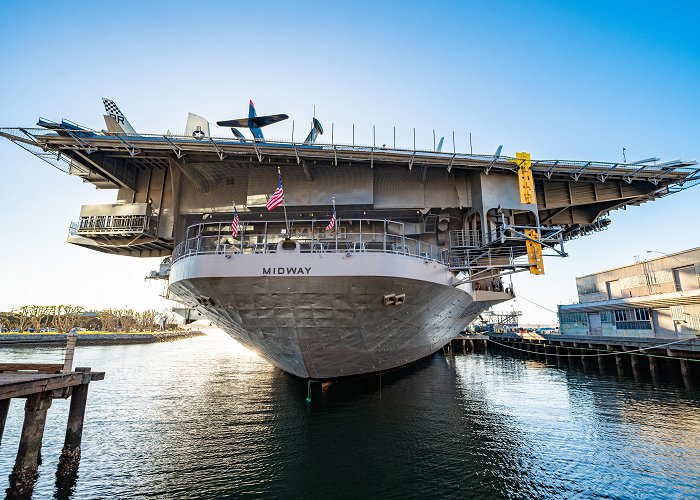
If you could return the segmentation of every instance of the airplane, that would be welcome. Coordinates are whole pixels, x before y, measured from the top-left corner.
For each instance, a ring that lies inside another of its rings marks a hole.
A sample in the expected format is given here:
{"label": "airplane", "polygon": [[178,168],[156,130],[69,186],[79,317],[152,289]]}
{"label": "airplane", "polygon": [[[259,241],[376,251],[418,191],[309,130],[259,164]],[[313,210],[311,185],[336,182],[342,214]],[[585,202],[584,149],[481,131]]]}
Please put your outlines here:
{"label": "airplane", "polygon": [[[105,109],[107,113],[104,117],[107,126],[108,132],[117,133],[136,134],[135,130],[128,121],[125,116],[120,110],[114,101],[106,98],[102,98]],[[195,139],[200,140],[210,135],[210,130],[209,123],[205,118],[189,112],[185,130],[185,135],[194,137]]]}
{"label": "airplane", "polygon": [[439,153],[440,152],[442,152],[442,149],[444,141],[444,136],[440,138],[439,142],[435,151]]}
{"label": "airplane", "polygon": [[114,133],[136,134],[135,130],[128,121],[125,116],[120,110],[114,101],[103,97],[102,99],[104,107],[107,113],[104,117],[108,131]]}
{"label": "airplane", "polygon": [[308,135],[304,141],[304,145],[313,145],[315,142],[319,134],[323,135],[323,129],[321,123],[314,116],[312,119],[312,128]]}
{"label": "airplane", "polygon": [[262,116],[258,117],[252,100],[249,100],[249,114],[248,118],[244,118],[232,120],[218,121],[217,125],[224,127],[231,127],[233,134],[239,139],[244,139],[244,136],[234,127],[242,127],[250,129],[256,142],[264,142],[264,136],[261,129],[265,126],[290,118],[285,114],[281,114]]}
{"label": "airplane", "polygon": [[[216,124],[222,126],[230,126],[235,137],[242,142],[246,141],[245,136],[233,126],[250,128],[256,142],[263,142],[264,138],[261,127],[287,119],[289,115],[281,114],[258,117],[251,99],[249,113],[249,118],[220,122]],[[133,134],[137,133],[113,100],[102,98],[105,109],[107,113],[104,117],[108,132],[114,133]],[[205,118],[190,112],[188,116],[185,131],[185,136],[190,136],[200,140],[210,136],[210,124]],[[313,145],[319,134],[323,134],[323,128],[319,120],[313,117],[311,130],[304,141],[304,145]]]}
{"label": "airplane", "polygon": [[185,136],[191,136],[198,140],[205,138],[210,136],[210,129],[209,122],[204,118],[198,115],[189,112],[185,132]]}

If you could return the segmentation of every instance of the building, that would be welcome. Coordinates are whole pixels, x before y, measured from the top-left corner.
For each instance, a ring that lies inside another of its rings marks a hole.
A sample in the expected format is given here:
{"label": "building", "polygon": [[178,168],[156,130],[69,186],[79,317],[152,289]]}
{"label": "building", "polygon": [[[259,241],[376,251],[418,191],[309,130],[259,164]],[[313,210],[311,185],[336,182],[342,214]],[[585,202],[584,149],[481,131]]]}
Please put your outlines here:
{"label": "building", "polygon": [[694,337],[700,334],[700,247],[641,261],[629,265],[576,278],[579,303],[558,306],[561,334],[569,336],[594,336],[674,338]]}

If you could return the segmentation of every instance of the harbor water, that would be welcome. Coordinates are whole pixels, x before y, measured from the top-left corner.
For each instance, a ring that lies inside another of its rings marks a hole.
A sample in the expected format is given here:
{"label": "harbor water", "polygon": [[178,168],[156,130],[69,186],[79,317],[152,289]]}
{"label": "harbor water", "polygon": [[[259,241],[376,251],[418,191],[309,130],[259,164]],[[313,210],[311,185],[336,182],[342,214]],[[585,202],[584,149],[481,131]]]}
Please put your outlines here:
{"label": "harbor water", "polygon": [[[49,411],[42,452],[43,460],[33,498],[284,498],[693,498],[700,497],[700,394],[677,386],[658,386],[565,368],[548,367],[543,363],[500,354],[439,353],[406,369],[379,377],[343,380],[325,387],[312,383],[311,403],[306,403],[307,382],[287,375],[245,350],[219,330],[208,330],[208,336],[160,344],[78,347],[75,365],[106,372],[106,380],[90,384],[79,475],[74,485],[56,487],[55,476],[68,410],[68,401],[55,400]],[[23,400],[13,400],[0,450],[0,488],[4,491],[13,464],[22,423]],[[57,362],[61,349],[0,346],[0,361]]]}

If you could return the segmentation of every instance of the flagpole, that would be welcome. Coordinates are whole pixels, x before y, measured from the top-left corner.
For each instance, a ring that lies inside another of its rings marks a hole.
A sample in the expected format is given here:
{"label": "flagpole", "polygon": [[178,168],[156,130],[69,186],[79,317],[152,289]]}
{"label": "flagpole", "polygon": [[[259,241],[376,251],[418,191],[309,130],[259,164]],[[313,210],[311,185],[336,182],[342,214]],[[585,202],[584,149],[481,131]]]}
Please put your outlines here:
{"label": "flagpole", "polygon": [[[289,224],[287,216],[286,206],[286,202],[283,195],[283,197],[282,201],[283,207],[285,220],[286,232],[286,238],[284,239],[288,239],[291,237],[290,232]],[[281,180],[281,171],[279,165],[278,167],[278,175]]]}
{"label": "flagpole", "polygon": [[[335,250],[337,253],[338,249],[338,238],[337,227],[338,221],[336,216],[334,228],[335,244]],[[332,199],[333,209],[333,215],[336,215],[335,204],[335,198],[333,195]]]}

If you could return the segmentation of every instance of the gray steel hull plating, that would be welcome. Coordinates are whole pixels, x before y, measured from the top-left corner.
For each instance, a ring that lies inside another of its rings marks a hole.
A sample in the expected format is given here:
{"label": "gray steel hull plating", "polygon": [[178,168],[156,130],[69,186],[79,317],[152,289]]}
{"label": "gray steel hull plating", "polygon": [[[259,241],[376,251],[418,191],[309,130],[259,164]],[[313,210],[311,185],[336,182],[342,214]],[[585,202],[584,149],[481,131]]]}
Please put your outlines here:
{"label": "gray steel hull plating", "polygon": [[[468,291],[450,286],[451,274],[443,265],[401,255],[363,254],[348,256],[341,254],[298,254],[234,255],[229,258],[219,255],[192,256],[177,262],[171,271],[170,291],[183,301],[195,307],[237,340],[283,370],[300,377],[329,378],[367,373],[394,368],[430,355],[443,346],[483,310],[498,302],[509,299],[509,295],[491,292],[477,303]],[[406,294],[405,304],[384,306],[383,295]],[[272,268],[283,273],[272,275]]]}

